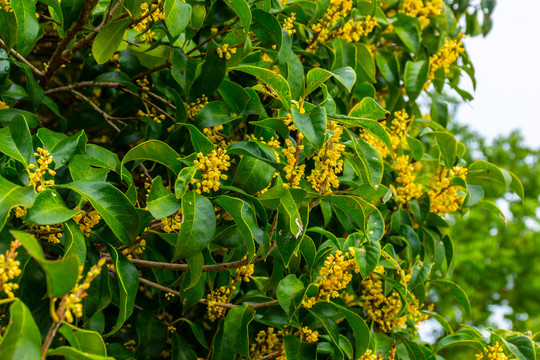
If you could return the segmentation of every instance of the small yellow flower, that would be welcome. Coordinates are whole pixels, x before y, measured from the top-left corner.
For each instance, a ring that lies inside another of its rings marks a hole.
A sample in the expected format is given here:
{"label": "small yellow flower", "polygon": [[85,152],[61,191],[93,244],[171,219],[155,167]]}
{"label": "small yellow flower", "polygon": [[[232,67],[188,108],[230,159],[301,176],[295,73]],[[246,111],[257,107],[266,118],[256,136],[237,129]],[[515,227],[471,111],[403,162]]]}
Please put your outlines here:
{"label": "small yellow flower", "polygon": [[226,155],[226,150],[219,147],[206,156],[201,153],[196,154],[198,159],[193,162],[199,165],[198,170],[201,174],[201,179],[192,179],[190,183],[195,184],[195,191],[200,194],[203,193],[208,193],[212,190],[217,191],[221,185],[220,180],[227,180],[227,175],[221,173],[227,171],[231,164],[229,155]]}
{"label": "small yellow flower", "polygon": [[483,349],[483,352],[476,354],[475,360],[506,360],[509,358],[504,354],[504,350],[502,347],[499,343],[500,342],[495,342],[495,344],[491,345],[488,346]]}
{"label": "small yellow flower", "polygon": [[[0,110],[5,109],[9,109],[9,106],[4,102],[0,100]],[[0,8],[2,4],[2,0],[0,0]]]}
{"label": "small yellow flower", "polygon": [[203,107],[207,104],[208,104],[208,99],[204,94],[194,102],[190,103],[189,105],[185,103],[186,110],[188,117],[188,118],[193,119]]}
{"label": "small yellow flower", "polygon": [[217,52],[219,57],[221,58],[225,57],[226,60],[228,60],[233,56],[230,54],[235,54],[237,51],[238,50],[234,47],[230,47],[229,44],[225,43],[220,47],[216,49]]}
{"label": "small yellow flower", "polygon": [[[44,175],[48,173],[51,176],[56,176],[56,171],[49,169],[49,165],[53,162],[53,158],[47,150],[42,148],[37,148],[37,152],[33,155],[40,158],[36,159],[39,167],[35,168],[37,167],[33,164],[28,165],[29,173],[29,184],[30,186],[34,185],[36,192],[40,192],[44,190],[46,186],[54,185],[55,181],[51,179],[52,180],[43,180]],[[34,170],[33,172],[29,170]]]}
{"label": "small yellow flower", "polygon": [[20,261],[14,259],[18,256],[17,250],[22,244],[17,240],[10,242],[10,249],[6,250],[5,254],[0,254],[0,291],[2,291],[10,298],[15,298],[13,291],[19,288],[18,284],[8,282],[21,274]]}

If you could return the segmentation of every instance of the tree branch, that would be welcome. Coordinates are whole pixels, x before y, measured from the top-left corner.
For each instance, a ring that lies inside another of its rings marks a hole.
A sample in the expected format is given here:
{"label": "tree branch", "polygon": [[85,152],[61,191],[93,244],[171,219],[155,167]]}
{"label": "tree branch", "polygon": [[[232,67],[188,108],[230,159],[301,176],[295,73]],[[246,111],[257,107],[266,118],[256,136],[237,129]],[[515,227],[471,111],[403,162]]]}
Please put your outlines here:
{"label": "tree branch", "polygon": [[14,50],[9,48],[9,52],[7,46],[1,38],[0,39],[0,48],[2,48],[16,59],[21,62],[28,66],[32,71],[34,74],[38,76],[38,78],[43,78],[45,75],[45,73],[37,68],[28,61],[22,56]]}

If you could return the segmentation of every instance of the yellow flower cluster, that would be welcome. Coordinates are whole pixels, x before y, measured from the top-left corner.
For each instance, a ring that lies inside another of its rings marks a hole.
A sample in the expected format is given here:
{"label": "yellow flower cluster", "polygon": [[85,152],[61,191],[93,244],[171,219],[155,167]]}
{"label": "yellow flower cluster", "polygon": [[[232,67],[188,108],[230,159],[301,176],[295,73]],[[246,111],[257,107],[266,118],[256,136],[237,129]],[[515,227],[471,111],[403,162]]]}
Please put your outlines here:
{"label": "yellow flower cluster", "polygon": [[150,90],[149,84],[151,83],[149,81],[146,76],[144,78],[136,80],[136,83],[140,90],[141,96],[141,97],[143,100],[148,98],[148,94],[147,94]]}
{"label": "yellow flower cluster", "polygon": [[[249,282],[250,278],[253,274],[254,270],[254,264],[249,264],[240,267],[235,270],[235,275],[234,280],[235,282],[242,281]],[[247,256],[243,258],[246,260]]]}
{"label": "yellow flower cluster", "polygon": [[137,256],[141,255],[146,249],[146,240],[144,239],[137,238],[138,242],[136,240],[136,243],[130,247],[128,248],[123,249],[122,252],[127,258],[133,258],[134,255]]}
{"label": "yellow flower cluster", "polygon": [[339,20],[349,15],[353,5],[352,0],[332,0],[329,7],[326,12],[325,16],[315,24],[311,26],[314,36],[306,50],[313,53],[314,53],[317,48],[317,41],[323,42],[330,38],[330,32],[333,27],[335,27]]}
{"label": "yellow flower cluster", "polygon": [[390,135],[392,148],[395,153],[400,145],[407,146],[406,137],[406,133],[408,128],[408,124],[410,120],[409,116],[405,110],[394,112],[394,118],[392,121],[390,129],[391,134]]}
{"label": "yellow flower cluster", "polygon": [[166,232],[166,233],[177,232],[180,230],[183,221],[182,217],[181,210],[178,210],[180,211],[170,216],[161,219],[162,230]]}
{"label": "yellow flower cluster", "polygon": [[101,217],[97,211],[92,211],[88,212],[84,211],[74,215],[73,219],[79,226],[85,237],[88,237],[92,228],[99,223]]}
{"label": "yellow flower cluster", "polygon": [[428,192],[431,203],[431,212],[438,213],[442,215],[457,211],[463,202],[465,197],[457,195],[462,186],[453,186],[451,182],[453,178],[458,177],[464,179],[467,172],[467,168],[456,166],[449,170],[445,167],[440,168],[437,175],[432,178]]}
{"label": "yellow flower cluster", "polygon": [[23,206],[17,206],[14,208],[15,212],[15,216],[18,218],[20,218],[26,215],[27,213],[27,208]]}
{"label": "yellow flower cluster", "polygon": [[227,143],[226,138],[226,136],[219,132],[223,129],[223,125],[219,125],[212,128],[205,128],[204,127],[203,132],[206,137],[212,141],[212,143],[219,147],[224,148],[232,142]]}
{"label": "yellow flower cluster", "polygon": [[[82,306],[81,302],[83,298],[87,296],[86,290],[90,287],[90,283],[100,274],[102,268],[105,263],[105,259],[100,259],[96,265],[92,266],[86,276],[85,280],[81,284],[77,284],[65,298],[64,308],[65,310],[65,317],[68,322],[72,323],[74,319],[74,315],[77,318],[82,317]],[[81,265],[79,271],[79,276],[78,283],[82,278],[82,272],[84,265]]]}
{"label": "yellow flower cluster", "polygon": [[[299,188],[300,180],[304,174],[305,168],[305,164],[298,165],[299,152],[304,149],[304,145],[300,145],[294,146],[290,139],[286,139],[284,144],[288,147],[281,150],[285,156],[287,160],[287,164],[284,169],[285,173],[286,173],[285,177],[289,182],[282,185],[285,187]],[[299,133],[299,138],[303,138],[303,134]]]}
{"label": "yellow flower cluster", "polygon": [[[379,351],[379,355],[375,355],[372,351],[368,349],[358,360],[384,360],[382,355]],[[390,351],[387,360],[394,360],[397,352],[395,345]]]}
{"label": "yellow flower cluster", "polygon": [[409,163],[409,155],[402,155],[397,158],[395,169],[398,174],[396,181],[401,185],[397,187],[390,183],[390,187],[393,191],[396,199],[399,203],[404,204],[408,201],[413,198],[419,197],[421,194],[422,184],[415,184],[416,176],[416,167]]}
{"label": "yellow flower cluster", "polygon": [[332,192],[332,187],[337,188],[339,187],[339,181],[337,176],[343,169],[343,162],[341,156],[345,148],[345,145],[338,143],[343,132],[343,128],[337,124],[337,122],[331,121],[328,125],[328,131],[332,132],[333,134],[325,146],[321,149],[317,155],[313,157],[315,163],[315,167],[307,178],[307,179],[311,184],[313,189],[317,191],[321,194],[328,194]]}
{"label": "yellow flower cluster", "polygon": [[50,226],[52,225],[40,226],[40,230],[48,233],[47,238],[48,243],[56,244],[60,243],[60,238],[62,237],[62,233],[63,229],[61,224],[57,224],[59,225],[53,225],[53,227]]}
{"label": "yellow flower cluster", "polygon": [[[148,3],[144,2],[140,5],[142,11],[141,16],[138,21],[133,28],[139,33],[143,32],[149,28],[151,22],[154,21],[164,20],[166,15],[164,10],[161,7],[161,0],[157,0],[157,4],[151,4],[151,9],[149,8]],[[142,35],[140,39],[144,42],[150,42],[155,34],[155,32],[149,29]]]}
{"label": "yellow flower cluster", "polygon": [[[5,109],[9,109],[9,106],[4,102],[0,100],[0,110]],[[0,0],[0,9],[3,5],[5,11],[8,12],[8,10],[5,10],[5,7],[4,2],[8,0]],[[9,7],[9,1],[7,6]]]}
{"label": "yellow flower cluster", "polygon": [[10,5],[10,0],[0,0],[0,9],[3,9],[6,13],[13,12],[13,10]]}
{"label": "yellow flower cluster", "polygon": [[229,44],[225,43],[222,46],[217,48],[217,50],[216,50],[219,57],[220,58],[226,57],[224,58],[227,60],[228,60],[233,56],[230,54],[235,54],[237,51],[238,50],[234,47],[230,47]]}
{"label": "yellow flower cluster", "polygon": [[223,171],[227,171],[231,164],[229,155],[226,155],[226,150],[218,147],[217,150],[213,150],[210,154],[206,155],[199,153],[197,155],[198,160],[195,160],[194,163],[199,165],[198,169],[201,173],[202,179],[192,179],[191,183],[196,185],[195,191],[200,194],[204,192],[208,194],[211,190],[218,191],[220,184],[220,180],[226,180],[228,175],[222,174]]}
{"label": "yellow flower cluster", "polygon": [[422,30],[428,26],[430,22],[429,16],[439,16],[444,5],[442,0],[404,0],[402,12],[412,17],[418,17],[420,21]]}
{"label": "yellow flower cluster", "polygon": [[464,35],[460,32],[456,38],[457,39],[450,39],[446,40],[440,50],[430,58],[430,70],[428,78],[427,87],[435,78],[435,73],[438,69],[443,68],[446,76],[450,71],[450,66],[460,57],[460,53],[464,52],[464,48],[462,43],[462,39],[464,39]]}
{"label": "yellow flower cluster", "polygon": [[216,290],[212,290],[207,296],[207,313],[210,321],[214,322],[224,316],[227,308],[220,306],[216,305],[216,303],[228,303],[231,295],[235,289],[235,285],[229,286],[222,286]]}
{"label": "yellow flower cluster", "polygon": [[46,186],[50,185],[54,185],[54,180],[43,180],[44,175],[47,173],[52,176],[56,176],[56,172],[53,170],[48,168],[51,163],[53,162],[53,158],[50,154],[48,150],[41,148],[37,148],[37,152],[33,156],[39,156],[37,162],[39,166],[37,169],[33,163],[28,166],[29,169],[36,169],[32,172],[29,172],[29,184],[30,186],[34,185],[36,190],[38,193],[44,190]]}
{"label": "yellow flower cluster", "polygon": [[319,333],[318,331],[314,331],[310,329],[307,327],[303,327],[301,330],[301,338],[303,338],[306,342],[313,343],[318,341],[318,337]]}
{"label": "yellow flower cluster", "polygon": [[332,32],[331,35],[333,37],[338,37],[348,42],[359,42],[363,36],[367,35],[372,32],[374,28],[377,24],[377,19],[368,15],[365,19],[360,21],[356,21],[353,19],[348,20],[345,24]]}
{"label": "yellow flower cluster", "polygon": [[165,119],[165,115],[163,114],[157,115],[155,109],[152,108],[150,111],[145,112],[141,110],[138,111],[138,115],[140,116],[144,116],[148,117],[154,121],[159,124]]}
{"label": "yellow flower cluster", "polygon": [[291,17],[286,18],[283,25],[282,29],[288,32],[288,34],[292,36],[296,31],[296,29],[294,29],[293,23],[296,19],[295,15],[297,14],[293,12],[292,12],[290,16]]}
{"label": "yellow flower cluster", "polygon": [[476,354],[475,360],[507,360],[508,358],[504,353],[503,347],[499,344],[500,343],[496,341],[494,345],[490,345],[484,348],[482,353]]}
{"label": "yellow flower cluster", "polygon": [[203,107],[207,104],[208,104],[208,99],[204,94],[194,102],[193,102],[189,104],[185,104],[186,110],[188,117],[189,118],[193,119]]}
{"label": "yellow flower cluster", "polygon": [[19,285],[15,283],[10,283],[9,281],[20,275],[22,271],[19,269],[20,261],[14,259],[18,256],[16,249],[22,245],[18,240],[10,242],[10,249],[6,250],[5,254],[0,254],[0,291],[2,291],[10,298],[14,298],[13,290],[18,289]]}
{"label": "yellow flower cluster", "polygon": [[[407,310],[406,314],[400,317],[396,317],[400,311],[403,305],[400,296],[394,289],[389,295],[385,296],[384,291],[383,282],[381,278],[378,274],[384,274],[385,270],[383,266],[377,266],[373,273],[361,281],[361,285],[363,289],[360,298],[364,309],[368,317],[372,319],[378,330],[385,333],[405,326],[408,317],[417,324],[429,318],[419,311],[419,307],[412,302],[407,303]],[[405,277],[406,282],[410,282],[410,274]],[[416,302],[414,295],[411,295]]]}
{"label": "yellow flower cluster", "polygon": [[324,266],[320,269],[316,284],[320,291],[314,296],[303,300],[302,305],[306,308],[311,308],[317,301],[330,301],[331,298],[340,297],[339,290],[345,289],[348,284],[352,279],[353,276],[350,271],[358,272],[359,270],[354,257],[355,249],[351,247],[344,255],[341,250],[337,250],[335,254],[328,255],[324,263]]}
{"label": "yellow flower cluster", "polygon": [[255,360],[256,359],[260,359],[269,354],[279,351],[281,352],[279,356],[275,359],[280,360],[286,360],[283,339],[283,331],[279,330],[276,332],[274,328],[270,327],[266,330],[260,330],[252,343],[251,342],[250,349],[250,358]]}
{"label": "yellow flower cluster", "polygon": [[391,152],[385,144],[380,140],[373,135],[365,131],[358,135],[365,141],[373,147],[378,152],[382,159],[384,159],[391,154]]}

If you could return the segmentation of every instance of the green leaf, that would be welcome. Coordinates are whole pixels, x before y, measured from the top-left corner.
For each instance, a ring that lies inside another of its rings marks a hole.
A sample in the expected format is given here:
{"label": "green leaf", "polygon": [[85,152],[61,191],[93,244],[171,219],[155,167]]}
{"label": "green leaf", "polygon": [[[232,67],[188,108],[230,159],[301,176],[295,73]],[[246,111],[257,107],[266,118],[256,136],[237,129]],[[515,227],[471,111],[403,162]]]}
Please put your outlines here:
{"label": "green leaf", "polygon": [[224,334],[227,340],[231,345],[235,352],[245,357],[249,357],[249,324],[253,319],[255,315],[255,310],[251,309],[247,304],[242,306],[237,306],[229,310],[225,319],[224,326]]}
{"label": "green leaf", "polygon": [[175,182],[175,195],[177,199],[182,198],[187,191],[190,183],[196,174],[199,167],[199,165],[193,165],[195,166],[186,167],[181,170]]}
{"label": "green leaf", "polygon": [[360,170],[360,178],[366,183],[368,183],[375,187],[380,184],[383,176],[384,166],[380,155],[375,148],[374,148],[367,142],[360,138],[357,139],[354,134],[347,130],[347,133],[352,141],[357,157],[354,158],[350,157],[351,162],[356,163],[355,170]]}
{"label": "green leaf", "polygon": [[514,173],[507,170],[506,170],[510,175],[512,180],[510,184],[510,188],[519,196],[522,201],[524,201],[524,195],[525,197],[523,185],[521,181]]}
{"label": "green leaf", "polygon": [[2,38],[8,49],[8,50],[15,46],[17,39],[17,25],[15,16],[12,12],[0,11],[0,37]]}
{"label": "green leaf", "polygon": [[138,234],[139,228],[139,219],[134,207],[126,196],[119,190],[110,184],[105,182],[95,181],[76,181],[62,185],[55,185],[56,187],[70,189],[81,195],[88,200],[110,228],[116,237],[125,245],[129,246]]}
{"label": "green leaf", "polygon": [[[331,340],[334,345],[339,345],[338,335],[339,337],[339,329],[334,319],[331,318],[326,315],[326,311],[327,306],[331,306],[330,304],[318,302],[309,311],[311,315],[313,315],[316,319],[320,321],[329,336]],[[341,348],[339,351],[341,352]]]}
{"label": "green leaf", "polygon": [[366,97],[352,108],[347,116],[353,117],[372,120],[379,121],[388,119],[390,112],[384,109],[372,98]]}
{"label": "green leaf", "polygon": [[150,160],[163,165],[170,169],[176,174],[180,171],[181,165],[180,160],[179,162],[180,155],[167,144],[158,140],[151,140],[142,143],[131,149],[122,160],[121,165],[123,167],[125,163],[137,160]]}
{"label": "green leaf", "polygon": [[286,357],[287,360],[312,360],[317,359],[317,343],[310,343],[302,342],[297,336],[289,335],[284,337],[284,341]]}
{"label": "green leaf", "polygon": [[66,346],[62,346],[54,349],[50,349],[47,353],[47,356],[63,356],[70,359],[77,360],[114,360],[114,358],[110,357],[90,354],[86,352],[70,347]]}
{"label": "green leaf", "polygon": [[184,219],[176,243],[174,252],[173,261],[182,258],[188,258],[200,252],[204,247],[208,245],[214,234],[216,225],[214,210],[212,204],[207,198],[192,191],[185,194],[182,198],[182,212]]}
{"label": "green leaf", "polygon": [[304,93],[304,98],[308,96],[312,92],[321,86],[328,79],[333,76],[350,92],[356,81],[356,75],[354,71],[351,67],[347,66],[331,71],[321,68],[314,68],[310,70],[307,74],[306,79],[306,89]]}
{"label": "green leaf", "polygon": [[370,329],[362,318],[362,317],[343,306],[333,303],[333,305],[341,311],[349,323],[350,326],[354,333],[355,344],[356,354],[356,358],[361,357],[365,353],[369,346],[370,340]]}
{"label": "green leaf", "polygon": [[64,231],[65,251],[64,256],[66,257],[73,254],[79,259],[79,264],[84,264],[86,261],[86,253],[87,251],[84,236],[78,225],[72,220],[71,220],[64,223]]}
{"label": "green leaf", "polygon": [[333,120],[343,124],[346,126],[355,127],[361,127],[365,131],[371,134],[380,140],[391,149],[391,143],[390,138],[383,126],[376,121],[362,118],[355,117],[336,114],[328,114],[327,116],[329,120]]}
{"label": "green leaf", "polygon": [[270,70],[259,67],[249,65],[245,65],[229,69],[247,73],[252,75],[258,78],[261,82],[269,87],[276,93],[283,105],[287,110],[291,110],[291,91],[289,85],[285,79],[280,75]]}
{"label": "green leaf", "polygon": [[33,187],[22,187],[12,183],[0,176],[0,230],[3,228],[8,217],[10,211],[14,206],[21,205],[27,207],[31,207],[34,202],[35,196],[35,192]]}
{"label": "green leaf", "polygon": [[405,46],[409,52],[417,53],[419,50],[421,39],[420,33],[419,24],[418,20],[404,15],[398,14],[398,20],[394,24],[394,30]]}
{"label": "green leaf", "polygon": [[65,257],[60,260],[54,261],[47,261],[37,240],[31,234],[24,232],[11,230],[10,233],[18,240],[19,240],[28,252],[39,264],[43,269],[45,273],[47,282],[47,289],[49,297],[60,297],[66,294],[73,289],[77,282],[79,273],[79,262],[77,256],[73,255]]}
{"label": "green leaf", "polygon": [[451,168],[454,164],[457,152],[457,141],[453,135],[449,133],[443,132],[439,132],[435,131],[428,134],[435,136],[437,143],[441,156],[443,164],[448,168]]}
{"label": "green leaf", "polygon": [[507,337],[501,337],[502,340],[511,352],[515,355],[518,360],[536,360],[535,345],[530,337],[523,335],[511,335]]}
{"label": "green leaf", "polygon": [[235,12],[235,13],[239,18],[242,25],[244,29],[244,34],[249,34],[249,30],[252,18],[252,16],[249,5],[247,4],[246,0],[228,0],[224,2]]}
{"label": "green leaf", "polygon": [[450,281],[446,280],[430,280],[430,284],[431,283],[435,284],[448,291],[460,304],[464,310],[469,319],[471,315],[471,309],[469,300],[466,294],[463,289],[456,284]]}
{"label": "green leaf", "polygon": [[64,0],[60,2],[62,14],[64,20],[64,24],[63,29],[66,31],[71,27],[72,23],[78,19],[80,15],[84,1],[85,0]]}
{"label": "green leaf", "polygon": [[191,7],[192,6],[181,0],[165,0],[164,10],[166,15],[165,19],[165,23],[170,32],[173,37],[179,36],[184,30],[186,26],[189,22],[191,17]]}
{"label": "green leaf", "polygon": [[327,123],[326,110],[320,107],[316,107],[309,113],[301,113],[295,108],[292,109],[292,115],[293,121],[297,128],[316,149],[320,149],[324,145]]}
{"label": "green leaf", "polygon": [[67,323],[63,323],[65,324],[58,330],[68,341],[72,347],[83,352],[88,353],[94,355],[103,356],[107,356],[107,352],[106,348],[105,343],[100,334],[94,331],[81,329]]}
{"label": "green leaf", "polygon": [[16,300],[10,307],[9,311],[10,315],[10,319],[3,337],[0,344],[0,358],[4,360],[41,360],[41,337],[39,329],[30,311],[22,301]]}
{"label": "green leaf", "polygon": [[22,163],[27,168],[31,161],[34,151],[33,152],[32,138],[25,115],[21,114],[17,114],[12,120],[8,127],[0,129],[0,152]]}
{"label": "green leaf", "polygon": [[276,170],[270,165],[260,160],[250,156],[243,156],[233,179],[232,185],[237,186],[250,194],[254,194],[263,189],[269,184],[273,177],[273,175]]}
{"label": "green leaf", "polygon": [[504,186],[506,189],[508,185],[506,178],[500,168],[493,164],[482,160],[478,160],[469,165],[467,173],[467,182],[472,184],[483,185],[487,181],[492,181],[499,184]]}
{"label": "green leaf", "polygon": [[143,310],[138,313],[135,324],[138,336],[138,344],[136,352],[136,358],[139,360],[147,360],[154,359],[159,356],[159,354],[164,346],[167,339],[168,331],[167,326],[154,315],[151,311]]}
{"label": "green leaf", "polygon": [[131,22],[131,19],[128,18],[120,20],[108,24],[100,30],[92,45],[92,53],[97,63],[102,64],[106,63],[114,54],[118,49],[124,35],[124,32]]}
{"label": "green leaf", "polygon": [[425,60],[413,62],[414,61],[407,61],[405,68],[404,77],[404,82],[408,97],[410,102],[415,101],[423,90],[425,85],[428,78],[429,68],[429,62]]}
{"label": "green leaf", "polygon": [[14,12],[17,23],[17,45],[18,53],[23,56],[27,56],[31,51],[37,38],[39,30],[39,25],[36,16],[36,8],[33,1],[23,0],[11,0],[10,5]]}
{"label": "green leaf", "polygon": [[[198,128],[206,128],[218,126],[235,120],[227,105],[237,106],[243,106],[235,103],[231,103],[231,101],[242,101],[242,96],[235,92],[235,90],[242,90],[245,95],[249,97],[242,87],[235,83],[225,80],[218,89],[220,94],[228,104],[221,101],[214,101],[207,104],[199,111],[195,117],[194,122]],[[229,84],[236,84],[232,88]],[[222,89],[227,88],[227,93]]]}
{"label": "green leaf", "polygon": [[135,300],[139,285],[139,276],[137,268],[120,252],[119,252],[112,246],[107,244],[107,247],[111,256],[116,272],[116,276],[119,288],[119,314],[116,323],[110,332],[104,336],[111,336],[121,329],[123,324],[131,315],[134,308]]}
{"label": "green leaf", "polygon": [[175,195],[168,189],[163,185],[163,181],[161,176],[156,176],[152,181],[152,185],[150,193],[147,199],[147,205],[148,209],[154,218],[161,219],[173,214],[179,209],[181,205],[180,201],[176,199]]}
{"label": "green leaf", "polygon": [[50,151],[55,163],[55,170],[67,164],[71,159],[75,153],[78,148],[84,153],[87,140],[87,137],[84,131],[81,130],[73,136],[66,138],[55,144]]}
{"label": "green leaf", "polygon": [[282,307],[286,315],[290,318],[300,304],[303,299],[296,299],[298,295],[304,292],[305,287],[302,281],[297,278],[295,274],[291,274],[282,279],[279,283],[276,290],[276,296],[280,306]]}
{"label": "green leaf", "polygon": [[381,253],[380,242],[376,241],[367,240],[360,248],[355,251],[355,259],[362,277],[365,278],[373,272],[378,264]]}
{"label": "green leaf", "polygon": [[63,223],[76,215],[79,211],[69,209],[65,204],[60,195],[57,191],[49,188],[47,188],[36,195],[35,201],[32,207],[28,209],[26,220],[28,222],[40,225],[49,225]]}
{"label": "green leaf", "polygon": [[245,244],[248,250],[248,260],[251,261],[255,255],[255,240],[262,245],[263,241],[263,231],[258,226],[255,213],[250,205],[245,201],[240,199],[222,195],[215,199],[215,204],[221,207],[231,215],[242,233]]}
{"label": "green leaf", "polygon": [[[218,89],[225,77],[227,70],[227,63],[225,57],[220,58],[217,53],[217,46],[215,42],[211,42],[207,49],[204,63],[200,67],[200,75],[195,80],[189,91],[189,95],[190,99],[197,99],[205,95],[209,97]],[[187,60],[187,65],[191,65],[189,60]]]}
{"label": "green leaf", "polygon": [[187,124],[183,125],[189,129],[190,135],[193,147],[198,154],[200,151],[203,155],[207,155],[213,151],[215,147],[211,140],[206,137],[199,129],[192,125]]}

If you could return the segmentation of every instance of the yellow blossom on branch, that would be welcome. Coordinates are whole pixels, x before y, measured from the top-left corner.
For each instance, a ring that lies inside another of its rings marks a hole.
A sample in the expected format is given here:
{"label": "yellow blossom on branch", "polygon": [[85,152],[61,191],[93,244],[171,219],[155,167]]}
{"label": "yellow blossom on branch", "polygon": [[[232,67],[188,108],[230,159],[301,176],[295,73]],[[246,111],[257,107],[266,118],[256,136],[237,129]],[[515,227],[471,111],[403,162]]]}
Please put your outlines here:
{"label": "yellow blossom on branch", "polygon": [[420,21],[422,30],[428,26],[430,22],[429,16],[437,16],[441,15],[441,12],[444,7],[444,4],[442,0],[404,0],[402,12],[412,17],[417,17]]}
{"label": "yellow blossom on branch", "polygon": [[230,159],[229,155],[226,155],[226,150],[217,147],[217,150],[213,150],[210,154],[206,155],[200,153],[196,154],[198,159],[193,162],[199,165],[198,170],[201,174],[201,179],[192,179],[191,183],[196,185],[195,191],[200,194],[203,193],[208,193],[212,190],[217,191],[220,185],[220,180],[226,180],[228,175],[222,174],[223,171],[227,171],[230,166]]}
{"label": "yellow blossom on branch", "polygon": [[[0,100],[0,110],[5,109],[9,109],[9,106],[4,102]],[[0,0],[0,8],[2,5],[2,1],[3,1],[5,0]]]}
{"label": "yellow blossom on branch", "polygon": [[36,190],[38,193],[44,190],[46,186],[50,185],[54,185],[54,180],[44,180],[43,178],[46,173],[52,176],[56,175],[56,171],[49,169],[49,165],[53,162],[53,158],[50,154],[48,150],[38,147],[36,153],[34,153],[34,156],[39,156],[37,162],[39,166],[36,168],[35,164],[31,164],[27,167],[34,172],[30,171],[29,176],[30,179],[29,184],[30,186],[34,185]]}
{"label": "yellow blossom on branch", "polygon": [[186,110],[188,117],[188,118],[193,119],[203,107],[207,104],[208,104],[208,98],[203,94],[202,96],[195,101],[189,104],[185,104]]}
{"label": "yellow blossom on branch", "polygon": [[416,178],[416,167],[409,163],[409,155],[398,156],[396,163],[395,169],[398,174],[396,182],[400,184],[397,188],[394,184],[390,184],[390,188],[394,191],[396,201],[402,204],[404,204],[411,199],[421,196],[422,184],[415,184]]}
{"label": "yellow blossom on branch", "polygon": [[220,47],[218,47],[216,51],[217,51],[219,58],[221,58],[225,57],[226,60],[228,60],[233,56],[230,54],[234,54],[238,51],[237,50],[235,47],[231,47],[229,44],[225,43]]}
{"label": "yellow blossom on branch", "polygon": [[[284,187],[298,188],[302,177],[304,174],[305,168],[305,164],[298,164],[299,152],[305,147],[302,145],[293,146],[291,139],[286,139],[284,144],[288,147],[281,150],[285,156],[287,160],[287,164],[284,169],[285,173],[286,173],[285,177],[288,181],[288,183],[284,184]],[[304,136],[299,136],[300,139]]]}
{"label": "yellow blossom on branch", "polygon": [[462,42],[464,38],[463,34],[459,33],[456,39],[450,39],[446,40],[440,50],[430,58],[430,68],[428,78],[427,87],[435,79],[435,75],[436,71],[442,68],[446,76],[450,71],[450,67],[459,57],[461,53],[465,51]]}
{"label": "yellow blossom on branch", "polygon": [[499,343],[500,342],[495,342],[495,344],[491,345],[488,346],[483,349],[483,352],[476,354],[475,359],[476,360],[505,360],[509,359],[504,353],[504,351],[502,347]]}
{"label": "yellow blossom on branch", "polygon": [[21,262],[15,259],[18,254],[16,250],[21,246],[21,242],[15,240],[10,243],[10,249],[6,250],[5,254],[0,254],[0,291],[2,291],[10,298],[15,298],[13,291],[18,289],[19,285],[15,283],[10,283],[10,281],[20,275],[22,271],[19,267]]}
{"label": "yellow blossom on branch", "polygon": [[464,179],[467,172],[467,168],[456,166],[449,170],[445,167],[441,167],[437,173],[432,179],[430,183],[430,188],[428,192],[430,199],[431,206],[430,211],[442,215],[457,211],[466,197],[458,195],[458,191],[463,187],[460,186],[452,185],[452,179],[456,177]]}
{"label": "yellow blossom on branch", "polygon": [[207,313],[210,321],[214,322],[224,316],[227,308],[220,306],[216,305],[216,303],[228,303],[230,296],[235,289],[234,285],[230,286],[222,286],[216,290],[212,290],[207,296]]}

